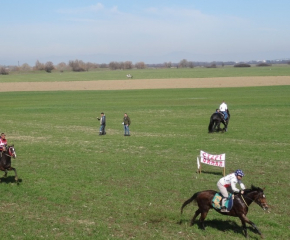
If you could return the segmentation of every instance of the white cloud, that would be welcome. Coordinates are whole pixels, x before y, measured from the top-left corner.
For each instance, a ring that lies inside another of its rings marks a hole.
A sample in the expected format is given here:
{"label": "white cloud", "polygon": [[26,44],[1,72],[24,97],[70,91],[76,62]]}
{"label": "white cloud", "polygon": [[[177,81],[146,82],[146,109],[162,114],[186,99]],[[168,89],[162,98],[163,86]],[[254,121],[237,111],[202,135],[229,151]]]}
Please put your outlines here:
{"label": "white cloud", "polygon": [[117,6],[115,6],[111,8],[110,11],[110,12],[115,13],[120,13],[120,12]]}

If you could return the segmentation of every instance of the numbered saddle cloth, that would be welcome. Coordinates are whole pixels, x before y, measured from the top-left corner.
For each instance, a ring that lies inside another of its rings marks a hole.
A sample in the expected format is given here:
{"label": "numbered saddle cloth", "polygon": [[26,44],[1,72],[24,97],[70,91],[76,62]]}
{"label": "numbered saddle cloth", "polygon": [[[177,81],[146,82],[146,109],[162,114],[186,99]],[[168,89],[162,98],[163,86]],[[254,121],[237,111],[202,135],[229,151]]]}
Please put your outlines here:
{"label": "numbered saddle cloth", "polygon": [[[212,205],[215,209],[220,210],[221,208],[221,204],[222,196],[219,192],[217,193],[216,193],[212,200]],[[225,206],[226,207],[228,211],[230,211],[233,205],[233,198],[234,194],[233,196],[230,192],[229,194],[229,197],[226,199]]]}

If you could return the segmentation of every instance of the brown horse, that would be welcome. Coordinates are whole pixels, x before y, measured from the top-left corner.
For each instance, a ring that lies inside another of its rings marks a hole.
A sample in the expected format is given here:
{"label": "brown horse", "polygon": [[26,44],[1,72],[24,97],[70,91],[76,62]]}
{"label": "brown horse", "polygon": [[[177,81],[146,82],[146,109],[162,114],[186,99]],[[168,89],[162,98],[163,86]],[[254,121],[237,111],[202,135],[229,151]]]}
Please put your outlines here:
{"label": "brown horse", "polygon": [[16,153],[14,147],[14,145],[9,146],[5,147],[5,151],[2,152],[0,162],[0,170],[5,172],[4,176],[2,177],[6,178],[7,176],[7,172],[9,169],[9,171],[13,170],[15,173],[15,181],[18,181],[18,178],[16,169],[11,166],[11,157],[16,158]]}
{"label": "brown horse", "polygon": [[[256,202],[263,210],[267,210],[268,208],[267,202],[262,188],[256,187],[252,185],[250,189],[245,189],[243,195],[239,194],[235,195],[232,209],[228,212],[220,212],[220,210],[214,209],[218,212],[224,215],[227,215],[235,217],[239,217],[242,223],[243,229],[246,237],[248,237],[246,223],[250,224],[254,228],[255,228],[262,237],[262,233],[259,230],[255,224],[246,217],[249,209],[249,205],[253,202]],[[205,230],[204,221],[210,209],[213,208],[212,203],[213,198],[217,192],[213,190],[206,190],[208,191],[203,191],[195,193],[191,198],[184,202],[181,208],[181,215],[184,207],[193,201],[196,201],[199,208],[196,211],[191,221],[191,226],[193,225],[197,216],[201,214],[200,220],[201,224],[201,228]]]}

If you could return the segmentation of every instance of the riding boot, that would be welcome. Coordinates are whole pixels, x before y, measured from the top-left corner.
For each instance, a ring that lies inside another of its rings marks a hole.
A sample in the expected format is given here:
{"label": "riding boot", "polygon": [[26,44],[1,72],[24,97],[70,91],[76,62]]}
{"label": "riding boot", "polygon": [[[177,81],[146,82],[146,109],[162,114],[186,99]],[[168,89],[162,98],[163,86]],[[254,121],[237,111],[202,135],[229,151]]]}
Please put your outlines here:
{"label": "riding boot", "polygon": [[221,206],[221,212],[229,212],[224,205],[222,208]]}
{"label": "riding boot", "polygon": [[221,206],[222,204],[221,208],[221,212],[230,212],[226,209],[225,204],[227,198],[222,198],[221,204],[222,202]]}

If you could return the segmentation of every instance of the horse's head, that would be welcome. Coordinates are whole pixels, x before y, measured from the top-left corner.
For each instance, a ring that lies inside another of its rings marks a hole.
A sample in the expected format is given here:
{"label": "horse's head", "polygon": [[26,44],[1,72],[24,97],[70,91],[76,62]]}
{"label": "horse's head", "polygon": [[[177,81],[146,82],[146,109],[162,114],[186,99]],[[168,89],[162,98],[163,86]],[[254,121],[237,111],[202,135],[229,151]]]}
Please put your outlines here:
{"label": "horse's head", "polygon": [[264,193],[264,189],[262,189],[258,187],[256,187],[252,185],[251,187],[251,191],[255,193],[254,197],[254,201],[264,210],[267,210],[268,209],[268,205],[266,199],[266,197]]}
{"label": "horse's head", "polygon": [[14,146],[15,145],[12,145],[7,147],[7,151],[8,155],[14,158],[16,158],[16,152]]}

